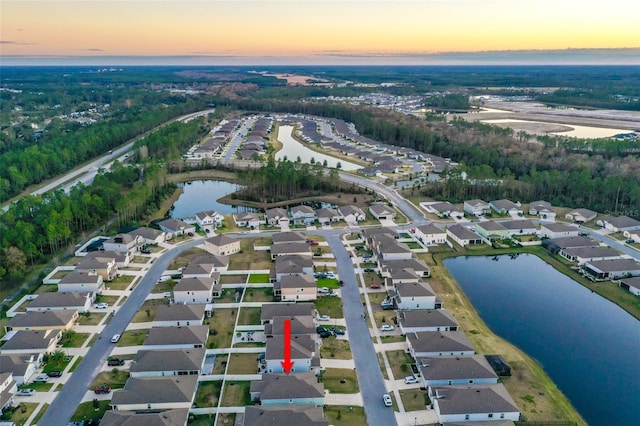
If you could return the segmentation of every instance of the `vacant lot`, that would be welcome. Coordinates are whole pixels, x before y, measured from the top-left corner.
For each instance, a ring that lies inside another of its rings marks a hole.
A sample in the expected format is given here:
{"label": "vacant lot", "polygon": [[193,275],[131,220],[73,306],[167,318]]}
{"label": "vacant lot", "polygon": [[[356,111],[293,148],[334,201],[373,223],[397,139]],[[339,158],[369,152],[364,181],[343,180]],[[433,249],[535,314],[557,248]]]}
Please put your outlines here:
{"label": "vacant lot", "polygon": [[238,325],[260,325],[260,314],[261,308],[257,307],[250,307],[246,308],[242,307],[238,319]]}
{"label": "vacant lot", "polygon": [[359,388],[355,371],[350,369],[332,368],[323,369],[320,380],[324,385],[324,387],[332,393],[358,393]]}
{"label": "vacant lot", "polygon": [[228,367],[227,374],[254,374],[257,372],[258,368],[257,354],[236,354],[230,354],[229,366]]}
{"label": "vacant lot", "polygon": [[209,323],[210,334],[207,343],[207,348],[211,349],[214,348],[222,348],[231,346],[232,338],[236,317],[236,309],[214,309],[213,316],[208,319]]}
{"label": "vacant lot", "polygon": [[86,312],[88,313],[83,313],[79,315],[78,320],[78,324],[81,325],[95,325],[99,324],[102,319],[103,319],[105,315],[104,313]]}
{"label": "vacant lot", "polygon": [[227,381],[224,388],[221,406],[227,407],[234,406],[244,406],[251,405],[249,390],[250,386],[250,381]]}
{"label": "vacant lot", "polygon": [[151,292],[152,293],[162,293],[172,291],[177,284],[177,281],[170,279],[165,281],[161,282],[155,284]]}
{"label": "vacant lot", "polygon": [[222,381],[208,381],[206,382],[199,382],[199,383],[194,403],[196,408],[209,407],[216,407],[218,403],[219,398],[222,385]]}
{"label": "vacant lot", "polygon": [[365,426],[367,423],[363,407],[353,406],[324,406],[324,412],[325,416],[331,425],[338,426]]}
{"label": "vacant lot", "polygon": [[324,358],[341,359],[348,360],[353,358],[348,341],[338,339],[334,336],[322,339],[322,344],[320,352],[321,357]]}
{"label": "vacant lot", "polygon": [[232,275],[224,275],[220,276],[220,280],[219,280],[221,284],[245,284],[247,280],[247,275],[245,274],[236,274]]}
{"label": "vacant lot", "polygon": [[415,411],[424,410],[429,400],[427,392],[419,389],[407,389],[399,391],[400,395],[405,411]]}
{"label": "vacant lot", "polygon": [[342,299],[338,297],[323,297],[315,301],[316,310],[317,309],[320,315],[328,315],[334,318],[343,318]]}
{"label": "vacant lot", "polygon": [[75,412],[72,416],[70,420],[73,421],[85,421],[89,419],[101,419],[109,408],[110,400],[100,400],[98,404],[99,404],[99,408],[96,410],[93,405],[93,401],[89,401],[81,403],[78,407]]}
{"label": "vacant lot", "polygon": [[176,257],[172,262],[167,269],[172,270],[176,270],[182,267],[186,267],[193,258],[200,256],[208,255],[209,253],[202,249],[197,247],[193,247],[185,251]]}
{"label": "vacant lot", "polygon": [[107,287],[112,290],[125,290],[131,283],[135,277],[127,275],[123,275],[116,278],[107,284]]}
{"label": "vacant lot", "polygon": [[147,335],[147,330],[143,329],[139,330],[128,330],[123,332],[120,339],[116,345],[120,347],[131,346],[137,346],[142,345]]}
{"label": "vacant lot", "polygon": [[217,355],[215,359],[214,366],[211,374],[213,375],[224,374],[225,372],[228,360],[228,356],[227,354],[223,354],[221,355]]}

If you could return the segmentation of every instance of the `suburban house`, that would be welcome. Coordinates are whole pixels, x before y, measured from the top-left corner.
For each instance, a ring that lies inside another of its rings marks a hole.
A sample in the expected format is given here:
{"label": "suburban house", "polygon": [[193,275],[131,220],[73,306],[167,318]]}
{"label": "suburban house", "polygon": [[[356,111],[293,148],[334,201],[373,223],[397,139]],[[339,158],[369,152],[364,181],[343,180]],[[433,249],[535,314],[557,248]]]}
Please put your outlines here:
{"label": "suburban house", "polygon": [[625,231],[624,230],[623,235],[626,239],[632,240],[633,242],[640,243],[640,231]]}
{"label": "suburban house", "polygon": [[463,210],[467,213],[471,215],[477,216],[481,216],[490,213],[491,209],[490,204],[482,200],[478,199],[474,199],[472,200],[464,201]]}
{"label": "suburban house", "polygon": [[627,216],[618,216],[616,217],[608,217],[602,219],[603,227],[614,232],[618,232],[633,231],[640,230],[640,222],[634,219]]}
{"label": "suburban house", "polygon": [[307,404],[319,407],[324,406],[324,388],[323,384],[318,382],[316,375],[312,373],[299,373],[295,374],[263,374],[261,380],[251,382],[250,389],[251,401],[259,403],[263,406],[275,405],[300,404]]}
{"label": "suburban house", "polygon": [[42,364],[43,358],[43,353],[35,353],[31,354],[27,353],[13,353],[11,354],[4,354],[0,355],[0,373],[11,373],[16,384],[19,385],[25,384],[30,382],[30,378],[35,374],[38,367]]}
{"label": "suburban house", "polygon": [[175,327],[195,325],[201,325],[205,316],[206,305],[202,304],[172,304],[168,305],[164,304],[157,305],[157,313],[153,320],[152,327]]}
{"label": "suburban house", "polygon": [[0,354],[10,354],[14,353],[31,354],[37,354],[52,353],[56,351],[56,346],[62,337],[62,330],[54,330],[48,329],[46,330],[37,330],[23,331],[21,330],[13,332],[14,333],[5,343],[0,349]]}
{"label": "suburban house", "polygon": [[[111,253],[115,254],[115,252],[92,252],[83,257],[75,269],[76,272],[84,272],[88,275],[99,275],[105,281],[112,281],[118,275],[118,264],[116,256],[111,255]],[[61,290],[59,286],[59,291],[88,291],[86,290],[77,290],[69,289]],[[65,279],[69,274],[60,281],[65,284]],[[91,290],[95,292],[97,290]]]}
{"label": "suburban house", "polygon": [[418,240],[423,244],[428,246],[431,245],[444,244],[447,240],[447,234],[445,230],[443,230],[432,224],[427,224],[415,228],[414,236]]}
{"label": "suburban house", "polygon": [[271,249],[270,247],[272,261],[273,260],[280,256],[294,255],[310,257],[312,256],[311,250],[309,244],[305,242],[293,242],[289,243],[282,243],[272,244]]}
{"label": "suburban house", "polygon": [[[316,352],[316,343],[315,338],[307,334],[302,335],[291,335],[290,353],[291,359],[294,363],[290,371],[295,373],[312,371],[312,369],[320,367],[319,353]],[[263,361],[266,373],[285,373],[281,363],[284,358],[284,348],[285,336],[279,335],[267,339],[265,357]]]}
{"label": "suburban house", "polygon": [[316,333],[316,326],[314,319],[311,315],[300,315],[298,316],[278,316],[274,317],[271,323],[264,325],[264,333],[267,338],[270,338],[276,336],[283,336],[285,333],[284,325],[286,320],[289,320],[290,334],[293,335],[311,335]]}
{"label": "suburban house", "polygon": [[556,213],[551,204],[545,201],[534,201],[529,204],[529,215],[535,216],[539,217],[541,221],[546,221],[551,222],[555,221]]}
{"label": "suburban house", "polygon": [[394,229],[386,227],[375,227],[373,228],[366,228],[361,231],[362,236],[366,243],[371,247],[376,237],[386,235],[396,239],[399,238],[399,234]]}
{"label": "suburban house", "polygon": [[448,202],[435,202],[437,203],[425,204],[421,204],[426,208],[427,212],[435,214],[439,217],[443,218],[452,217],[463,217],[464,213],[456,206]]}
{"label": "suburban house", "polygon": [[575,262],[579,265],[582,265],[587,262],[601,260],[606,260],[617,259],[621,257],[621,254],[612,248],[608,247],[596,246],[598,247],[579,247],[562,249],[559,253],[560,255],[568,260]]}
{"label": "suburban house", "polygon": [[608,280],[622,278],[627,278],[635,276],[640,276],[640,263],[633,259],[615,259],[611,260],[607,260],[591,261],[584,264],[583,269],[587,274],[598,280]]}
{"label": "suburban house", "polygon": [[139,350],[129,368],[131,377],[144,377],[200,375],[205,358],[206,352],[206,348],[195,348],[191,349],[146,350]]}
{"label": "suburban house", "polygon": [[39,294],[27,307],[27,311],[67,310],[76,310],[81,313],[87,312],[91,308],[94,298],[93,294],[88,292],[84,293],[76,292],[48,292]]}
{"label": "suburban house", "polygon": [[184,235],[190,233],[195,233],[196,229],[194,225],[175,218],[169,218],[156,223],[161,230],[167,234],[167,236],[171,236]]}
{"label": "suburban house", "polygon": [[173,299],[176,304],[200,304],[213,303],[213,298],[221,296],[222,286],[219,282],[219,273],[214,273],[212,277],[183,277],[173,289]]}
{"label": "suburban house", "polygon": [[397,276],[402,271],[410,271],[419,277],[428,277],[430,274],[430,269],[424,262],[418,259],[413,258],[409,259],[389,260],[383,262],[380,266],[380,274],[386,278],[392,278]]}
{"label": "suburban house", "polygon": [[454,225],[450,226],[446,229],[446,233],[450,238],[461,246],[464,247],[468,245],[473,245],[482,244],[483,240],[474,232],[463,226],[459,224]]}
{"label": "suburban house", "polygon": [[305,205],[299,205],[291,208],[291,217],[294,224],[299,225],[306,225],[308,226],[314,224],[317,218],[316,214],[312,207]]}
{"label": "suburban house", "polygon": [[516,215],[523,216],[523,211],[520,205],[512,202],[512,201],[505,199],[498,200],[490,201],[490,205],[493,210],[499,214],[506,215],[512,215],[510,216]]}
{"label": "suburban house", "polygon": [[185,408],[180,409],[173,409],[154,412],[145,412],[119,411],[107,410],[104,416],[100,421],[100,426],[157,425],[167,425],[186,426],[188,421],[189,410]]}
{"label": "suburban house", "polygon": [[262,426],[285,425],[308,426],[329,426],[329,421],[324,417],[323,408],[312,405],[295,405],[274,405],[266,406],[258,405],[245,407],[243,426]]}
{"label": "suburban house", "polygon": [[167,239],[167,235],[165,232],[147,227],[140,227],[136,229],[128,232],[128,234],[135,238],[142,237],[145,244],[149,244],[153,245],[165,242]]}
{"label": "suburban house", "polygon": [[483,385],[461,386],[429,387],[429,395],[439,423],[443,424],[459,422],[497,421],[504,420],[518,421],[520,417],[520,411],[502,383]]}
{"label": "suburban house", "polygon": [[297,231],[287,231],[285,232],[280,232],[272,234],[272,240],[273,244],[288,243],[297,243],[306,242],[306,237],[301,233]]}
{"label": "suburban house", "polygon": [[147,336],[141,348],[142,349],[182,349],[201,348],[205,347],[206,342],[209,335],[209,327],[206,325],[190,325],[192,326],[170,327],[154,327],[148,330]]}
{"label": "suburban house", "polygon": [[499,222],[495,221],[485,221],[476,223],[476,233],[486,240],[490,241],[498,239],[507,239],[511,236],[509,230]]}
{"label": "suburban house", "polygon": [[396,269],[389,272],[389,276],[385,277],[385,285],[390,288],[395,286],[396,284],[409,283],[417,283],[422,281],[422,278],[411,269]]}
{"label": "suburban house", "polygon": [[474,355],[475,351],[471,343],[464,333],[460,331],[428,331],[422,332],[410,333],[406,335],[409,351],[414,359],[422,358],[446,356],[457,356]]}
{"label": "suburban house", "polygon": [[221,234],[205,239],[203,246],[203,249],[216,256],[222,256],[234,254],[240,252],[241,249],[240,244],[240,240]]}
{"label": "suburban house", "polygon": [[143,378],[131,377],[127,380],[123,389],[114,390],[110,405],[113,411],[135,411],[150,410],[173,409],[190,409],[193,403],[198,383],[198,376],[191,375],[172,377],[147,377]]}
{"label": "suburban house", "polygon": [[8,332],[12,330],[22,330],[26,331],[33,330],[61,330],[66,331],[72,328],[79,316],[78,312],[74,310],[53,310],[49,311],[29,311],[25,313],[19,313],[9,320],[5,326],[5,330]]}
{"label": "suburban house", "polygon": [[269,324],[273,322],[274,318],[278,317],[289,316],[291,317],[296,316],[312,316],[315,311],[315,305],[312,303],[306,303],[303,302],[299,303],[263,303],[261,310],[261,325]]}
{"label": "suburban house", "polygon": [[[12,373],[8,372],[0,372],[0,413],[4,412],[5,408],[12,406],[14,403],[14,394],[17,390],[16,382],[13,377]],[[16,423],[11,422],[12,425]]]}
{"label": "suburban house", "polygon": [[241,213],[234,217],[235,222],[238,227],[246,227],[252,230],[258,229],[263,222],[263,220],[258,213],[250,212]]}
{"label": "suburban house", "polygon": [[281,281],[284,275],[313,274],[313,261],[309,256],[289,255],[285,255],[283,256],[278,256],[275,260],[271,273],[270,279],[274,282]]}
{"label": "suburban house", "polygon": [[636,296],[640,296],[640,277],[635,277],[633,278],[622,278],[620,281],[619,286],[622,288],[627,290]]}
{"label": "suburban house", "polygon": [[434,310],[402,310],[398,311],[397,319],[401,332],[405,335],[411,333],[426,331],[457,331],[459,326],[456,320],[448,310],[444,309],[436,309]]}
{"label": "suburban house", "polygon": [[582,247],[596,247],[600,245],[593,240],[588,237],[584,236],[579,236],[575,237],[568,237],[542,240],[542,246],[553,253],[558,253],[564,249]]}
{"label": "suburban house", "polygon": [[540,237],[543,238],[551,238],[549,239],[568,237],[577,237],[580,231],[577,227],[568,225],[563,223],[547,223],[541,224],[540,231]]}
{"label": "suburban house", "polygon": [[404,244],[399,243],[395,238],[387,235],[377,235],[372,238],[371,246],[379,262],[391,260],[410,259],[413,257],[413,252]]}
{"label": "suburban house", "polygon": [[318,222],[323,225],[327,225],[333,222],[341,221],[341,217],[337,210],[330,208],[320,208],[315,211],[317,218]]}
{"label": "suburban house", "polygon": [[314,277],[305,273],[304,275],[284,275],[280,282],[274,283],[273,291],[275,298],[279,296],[281,301],[312,301],[317,299],[317,286]]}
{"label": "suburban house", "polygon": [[337,209],[342,218],[344,219],[347,224],[352,225],[362,221],[366,220],[366,216],[363,210],[356,206],[339,206]]}
{"label": "suburban house", "polygon": [[565,219],[579,224],[586,223],[595,219],[598,213],[587,209],[581,208],[572,211],[566,214],[565,215]]}
{"label": "suburban house", "polygon": [[370,212],[377,220],[393,220],[397,214],[394,209],[384,204],[374,204],[369,207]]}
{"label": "suburban house", "polygon": [[289,226],[290,220],[286,210],[282,208],[274,208],[265,210],[266,224],[270,226],[278,227]]}
{"label": "suburban house", "polygon": [[[101,293],[104,287],[104,283],[103,276],[98,273],[84,271],[80,271],[76,269],[66,274],[58,283],[58,292],[65,293],[75,292],[89,294],[97,294]],[[109,276],[110,272],[106,272],[109,270],[102,270],[98,269],[97,272],[102,272]]]}
{"label": "suburban house", "polygon": [[221,226],[224,219],[223,215],[214,210],[209,210],[207,211],[197,212],[195,216],[196,222],[200,229],[207,233],[211,233],[217,228]]}
{"label": "suburban house", "polygon": [[105,251],[109,251],[127,253],[134,253],[140,250],[140,249],[145,243],[145,239],[140,236],[133,236],[129,234],[117,234],[117,235],[104,241],[102,245]]}
{"label": "suburban house", "polygon": [[498,376],[483,355],[471,355],[469,356],[454,357],[448,356],[429,358],[421,358],[417,360],[416,364],[420,372],[422,383],[424,387],[478,384],[493,384],[498,383]]}
{"label": "suburban house", "polygon": [[391,296],[397,309],[401,310],[434,309],[438,309],[441,307],[442,303],[436,295],[431,287],[428,283],[421,281],[422,282],[406,283],[401,283],[395,284]]}
{"label": "suburban house", "polygon": [[531,220],[525,219],[517,220],[512,220],[501,222],[501,225],[505,227],[508,231],[510,236],[517,235],[537,235],[537,230],[536,226]]}
{"label": "suburban house", "polygon": [[182,278],[209,277],[213,277],[217,273],[228,271],[229,260],[228,256],[203,255],[192,259],[188,265],[182,272]]}

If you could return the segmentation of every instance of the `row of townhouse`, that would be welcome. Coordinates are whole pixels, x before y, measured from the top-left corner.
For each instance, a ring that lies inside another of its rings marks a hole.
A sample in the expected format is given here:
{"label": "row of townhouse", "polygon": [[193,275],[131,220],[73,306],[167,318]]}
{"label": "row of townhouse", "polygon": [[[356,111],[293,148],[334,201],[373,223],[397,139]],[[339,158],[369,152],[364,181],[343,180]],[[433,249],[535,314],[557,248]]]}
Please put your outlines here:
{"label": "row of townhouse", "polygon": [[366,216],[363,210],[356,206],[340,206],[336,209],[330,208],[323,208],[314,210],[312,207],[303,205],[292,207],[289,212],[284,208],[274,208],[265,210],[265,223],[269,226],[278,227],[289,226],[290,224],[301,225],[311,225],[317,222],[324,225],[343,220],[349,224],[360,222],[365,220]]}

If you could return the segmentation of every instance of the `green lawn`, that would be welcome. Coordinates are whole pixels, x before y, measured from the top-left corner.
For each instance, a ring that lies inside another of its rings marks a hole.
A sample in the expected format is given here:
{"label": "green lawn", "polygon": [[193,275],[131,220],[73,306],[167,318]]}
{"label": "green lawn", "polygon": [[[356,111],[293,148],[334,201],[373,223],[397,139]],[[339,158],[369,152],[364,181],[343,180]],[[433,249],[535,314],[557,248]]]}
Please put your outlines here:
{"label": "green lawn", "polygon": [[28,388],[36,390],[38,392],[47,392],[51,390],[53,386],[53,383],[47,383],[31,382],[33,383],[18,386],[19,389],[24,389]]}
{"label": "green lawn", "polygon": [[63,347],[68,348],[80,348],[85,341],[89,338],[90,334],[88,333],[79,333],[72,331],[68,331],[63,333],[61,342]]}
{"label": "green lawn", "polygon": [[386,355],[392,370],[393,375],[396,380],[404,377],[411,373],[411,369],[410,365],[412,362],[412,358],[405,351],[401,350],[395,351],[387,351]]}
{"label": "green lawn", "polygon": [[29,417],[37,407],[38,405],[37,403],[33,403],[21,402],[15,408],[15,410],[11,416],[10,420],[16,424],[14,425],[24,425]]}
{"label": "green lawn", "polygon": [[251,381],[226,381],[225,384],[222,400],[220,405],[224,407],[239,406],[246,406],[251,405],[249,390]]}
{"label": "green lawn", "polygon": [[68,372],[71,373],[77,368],[81,361],[82,361],[83,357],[78,356],[75,360],[72,365],[69,369]]}
{"label": "green lawn", "polygon": [[339,280],[335,279],[324,278],[320,278],[316,280],[317,282],[317,286],[320,287],[325,287],[333,289],[336,289],[340,287],[339,284]]}
{"label": "green lawn", "polygon": [[231,346],[232,339],[232,335],[236,318],[237,309],[214,309],[212,317],[208,319],[209,323],[210,334],[207,341],[207,348],[222,348]]}
{"label": "green lawn", "polygon": [[81,403],[78,407],[75,412],[72,416],[70,420],[73,421],[81,421],[91,419],[101,419],[109,408],[110,400],[100,400],[99,403],[99,407],[97,412],[93,405],[93,401],[89,401]]}
{"label": "green lawn", "polygon": [[315,301],[315,305],[320,315],[328,315],[334,318],[343,318],[342,299],[338,297],[323,297]]}
{"label": "green lawn", "polygon": [[45,365],[43,369],[43,373],[47,373],[51,371],[63,371],[66,367],[68,365],[69,361],[66,360],[66,357],[62,357],[60,361],[56,362],[49,359],[49,360]]}
{"label": "green lawn", "polygon": [[140,330],[128,330],[123,332],[120,339],[116,345],[120,347],[131,346],[137,346],[142,345],[147,335],[147,330],[144,329]]}
{"label": "green lawn", "polygon": [[324,412],[325,416],[331,425],[338,426],[366,426],[366,416],[363,407],[355,406],[324,406]]}
{"label": "green lawn", "polygon": [[216,407],[218,403],[219,398],[222,385],[222,381],[210,381],[206,382],[199,382],[194,404],[196,408],[209,407]]}
{"label": "green lawn", "polygon": [[145,301],[140,308],[133,317],[132,322],[136,323],[145,322],[149,322],[153,321],[157,313],[157,307],[160,305],[169,305],[169,298],[162,299],[155,299],[145,300]]}
{"label": "green lawn", "polygon": [[96,313],[86,312],[88,313],[83,313],[79,314],[78,323],[80,325],[96,325],[100,323],[106,314],[104,313]]}
{"label": "green lawn", "polygon": [[326,338],[322,339],[322,344],[320,352],[321,357],[324,358],[341,359],[348,360],[353,358],[352,354],[350,350],[349,342],[346,340],[340,340],[333,336]]}
{"label": "green lawn", "polygon": [[114,306],[114,305],[117,301],[119,298],[119,296],[112,296],[98,295],[97,294],[95,303],[108,303],[109,307]]}
{"label": "green lawn", "polygon": [[112,290],[125,290],[131,283],[135,277],[130,275],[121,275],[113,280],[107,284],[107,287]]}
{"label": "green lawn", "polygon": [[238,325],[260,325],[260,316],[261,308],[257,307],[244,307],[241,308],[238,320]]}
{"label": "green lawn", "polygon": [[399,391],[400,395],[405,411],[415,411],[424,410],[429,400],[427,392],[419,389],[407,389]]}
{"label": "green lawn", "polygon": [[324,370],[323,369],[320,380],[324,385],[324,387],[332,393],[355,393],[359,392],[359,388],[355,370],[350,369],[334,368],[328,368]]}
{"label": "green lawn", "polygon": [[96,386],[107,385],[114,389],[123,388],[129,376],[128,371],[122,370],[114,367],[111,371],[106,371],[98,374],[90,386],[90,390],[93,390]]}
{"label": "green lawn", "polygon": [[257,354],[254,353],[246,354],[235,353],[230,355],[229,364],[227,371],[227,374],[256,374],[258,367]]}
{"label": "green lawn", "polygon": [[37,425],[40,419],[44,414],[48,408],[50,404],[46,403],[44,404],[43,404],[38,413],[34,418],[32,422],[30,423],[33,425]]}
{"label": "green lawn", "polygon": [[165,281],[161,282],[155,284],[151,292],[157,294],[172,291],[175,286],[177,285],[177,281],[170,279]]}
{"label": "green lawn", "polygon": [[270,275],[268,274],[250,274],[247,282],[251,284],[256,283],[269,283],[270,281]]}
{"label": "green lawn", "polygon": [[379,367],[385,380],[386,380],[390,379],[388,377],[387,370],[385,367],[384,361],[382,353],[379,352],[376,354],[377,356]]}
{"label": "green lawn", "polygon": [[249,288],[245,290],[243,302],[272,302],[275,300],[273,296],[273,288]]}

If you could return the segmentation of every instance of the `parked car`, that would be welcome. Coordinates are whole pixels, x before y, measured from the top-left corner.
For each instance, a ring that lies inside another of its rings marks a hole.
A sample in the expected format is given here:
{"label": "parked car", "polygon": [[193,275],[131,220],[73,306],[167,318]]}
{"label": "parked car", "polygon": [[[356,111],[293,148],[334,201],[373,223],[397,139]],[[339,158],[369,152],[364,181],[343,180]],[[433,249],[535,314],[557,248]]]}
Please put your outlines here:
{"label": "parked car", "polygon": [[307,240],[307,241],[311,246],[315,246],[319,245],[319,242],[314,240]]}
{"label": "parked car", "polygon": [[117,343],[120,339],[121,335],[119,334],[115,334],[111,339],[111,343]]}
{"label": "parked car", "polygon": [[97,394],[107,394],[111,392],[111,387],[106,385],[102,385],[94,388],[94,393]]}
{"label": "parked car", "polygon": [[365,247],[362,245],[356,245],[355,248],[357,250],[363,250]]}
{"label": "parked car", "polygon": [[49,381],[50,379],[49,375],[43,374],[42,375],[38,375],[33,381],[36,383],[45,383]]}
{"label": "parked car", "polygon": [[317,320],[320,321],[328,321],[330,320],[330,316],[326,315],[321,315],[317,317]]}
{"label": "parked car", "polygon": [[63,376],[62,375],[62,371],[56,370],[52,371],[50,371],[46,373],[50,378],[59,377]]}
{"label": "parked car", "polygon": [[325,332],[329,331],[329,330],[322,326],[318,326],[317,328],[316,326],[316,332],[319,333]]}
{"label": "parked car", "polygon": [[346,333],[343,329],[337,328],[334,327],[331,331],[336,335],[345,335]]}
{"label": "parked car", "polygon": [[365,268],[364,271],[365,273],[368,272],[374,273],[375,271],[374,269],[370,268]]}
{"label": "parked car", "polygon": [[142,248],[141,251],[141,253],[146,254],[150,254],[152,253],[150,249],[146,248]]}
{"label": "parked car", "polygon": [[24,388],[26,389],[19,389],[16,393],[16,395],[23,396],[32,396],[37,392],[33,389],[29,388]]}
{"label": "parked car", "polygon": [[392,406],[392,400],[389,394],[383,394],[383,402],[385,406],[390,407]]}
{"label": "parked car", "polygon": [[379,284],[373,284],[369,287],[372,289],[379,289],[381,288]]}
{"label": "parked car", "polygon": [[635,240],[634,239],[628,239],[625,241],[627,244],[631,244],[635,243]]}
{"label": "parked car", "polygon": [[392,331],[396,328],[394,326],[387,324],[383,324],[380,329],[380,331],[384,332],[387,331]]}
{"label": "parked car", "polygon": [[96,304],[96,308],[99,309],[105,309],[109,307],[108,303],[105,303],[104,302]]}
{"label": "parked car", "polygon": [[340,280],[339,283],[340,286],[343,286],[344,284],[343,280]]}
{"label": "parked car", "polygon": [[319,334],[321,338],[326,338],[332,336],[332,332],[327,330],[320,333]]}
{"label": "parked car", "polygon": [[116,358],[111,358],[107,360],[108,366],[121,366],[125,364],[125,360],[124,359]]}
{"label": "parked car", "polygon": [[322,293],[325,294],[330,293],[330,289],[326,287],[322,287],[318,288],[318,293]]}
{"label": "parked car", "polygon": [[415,376],[411,375],[413,376],[408,376],[404,378],[405,385],[406,384],[412,384],[419,383],[419,379]]}
{"label": "parked car", "polygon": [[167,298],[171,298],[172,296],[172,292],[164,292],[164,297]]}
{"label": "parked car", "polygon": [[188,232],[187,235],[191,237],[195,236],[196,235],[192,232]]}

